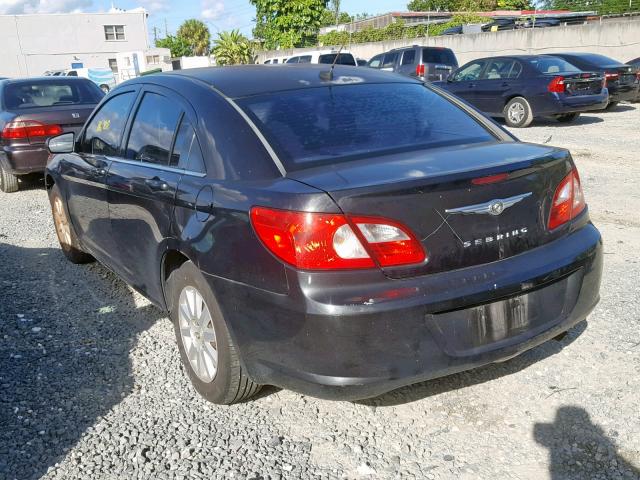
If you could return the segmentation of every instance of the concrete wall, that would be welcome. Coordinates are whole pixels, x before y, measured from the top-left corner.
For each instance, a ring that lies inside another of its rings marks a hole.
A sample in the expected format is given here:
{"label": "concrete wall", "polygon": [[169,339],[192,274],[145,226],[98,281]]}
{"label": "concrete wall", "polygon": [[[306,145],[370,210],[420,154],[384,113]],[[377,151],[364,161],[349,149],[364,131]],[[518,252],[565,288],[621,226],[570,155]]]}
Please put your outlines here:
{"label": "concrete wall", "polygon": [[[46,70],[71,68],[71,62],[80,61],[87,67],[108,67],[108,58],[115,58],[118,52],[144,50],[149,47],[145,12],[121,12],[117,13],[73,14],[0,15],[0,76],[16,77],[41,75]],[[125,25],[125,40],[111,41],[105,40],[104,25]]]}
{"label": "concrete wall", "polygon": [[[460,64],[479,58],[498,55],[521,54],[541,54],[565,51],[583,51],[602,54],[625,62],[640,56],[640,19],[636,20],[624,20],[573,26],[544,28],[540,29],[524,29],[509,31],[435,37],[357,44],[351,45],[349,49],[358,58],[370,59],[374,55],[396,48],[415,44],[448,47],[454,51]],[[288,56],[313,49],[311,48],[265,52],[259,55],[257,60],[261,63],[267,58],[277,56]]]}

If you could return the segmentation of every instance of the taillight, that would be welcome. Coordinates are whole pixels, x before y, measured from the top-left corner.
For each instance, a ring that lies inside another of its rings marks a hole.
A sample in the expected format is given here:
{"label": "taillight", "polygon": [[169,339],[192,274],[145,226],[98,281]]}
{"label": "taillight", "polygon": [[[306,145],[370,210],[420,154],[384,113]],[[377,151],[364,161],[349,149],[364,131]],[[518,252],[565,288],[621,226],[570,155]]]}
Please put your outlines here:
{"label": "taillight", "polygon": [[398,266],[421,263],[427,258],[419,241],[406,227],[394,221],[376,217],[354,216],[349,218],[341,214],[300,212],[274,209],[263,207],[253,207],[250,213],[251,221],[256,233],[268,250],[285,262],[301,269],[318,270],[375,268],[376,264],[382,267]]}
{"label": "taillight", "polygon": [[552,79],[547,88],[549,92],[556,93],[564,93],[566,89],[565,78],[561,76],[557,76]]}
{"label": "taillight", "polygon": [[619,74],[617,73],[612,73],[608,72],[606,73],[605,74],[605,84],[608,84],[608,82],[613,82],[618,80],[619,78]]}
{"label": "taillight", "polygon": [[426,71],[425,66],[424,64],[420,64],[416,66],[416,75],[419,77],[424,77]]}
{"label": "taillight", "polygon": [[2,138],[7,139],[23,139],[37,137],[45,137],[58,135],[62,133],[62,128],[58,125],[46,125],[36,121],[17,121],[7,123],[2,132]]}
{"label": "taillight", "polygon": [[579,215],[585,209],[586,205],[577,170],[573,169],[562,181],[558,186],[555,192],[552,205],[548,224],[548,228],[552,230],[564,224]]}

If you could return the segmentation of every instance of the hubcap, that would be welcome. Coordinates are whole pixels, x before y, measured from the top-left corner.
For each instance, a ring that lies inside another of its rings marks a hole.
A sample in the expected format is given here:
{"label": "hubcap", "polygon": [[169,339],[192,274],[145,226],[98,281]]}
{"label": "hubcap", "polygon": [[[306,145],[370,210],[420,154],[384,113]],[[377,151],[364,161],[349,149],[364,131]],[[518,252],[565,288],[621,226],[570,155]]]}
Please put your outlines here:
{"label": "hubcap", "polygon": [[71,245],[71,236],[69,227],[64,210],[62,203],[62,201],[59,197],[55,197],[53,208],[54,212],[54,220],[59,239],[61,244],[69,246]]}
{"label": "hubcap", "polygon": [[217,373],[218,357],[216,334],[210,312],[200,292],[195,287],[187,286],[182,291],[179,298],[179,307],[178,318],[181,337],[185,351],[190,363],[191,367],[201,381],[208,383],[213,381]]}
{"label": "hubcap", "polygon": [[508,115],[511,121],[515,123],[520,123],[525,115],[525,110],[524,106],[520,103],[516,102],[511,105],[508,110]]}

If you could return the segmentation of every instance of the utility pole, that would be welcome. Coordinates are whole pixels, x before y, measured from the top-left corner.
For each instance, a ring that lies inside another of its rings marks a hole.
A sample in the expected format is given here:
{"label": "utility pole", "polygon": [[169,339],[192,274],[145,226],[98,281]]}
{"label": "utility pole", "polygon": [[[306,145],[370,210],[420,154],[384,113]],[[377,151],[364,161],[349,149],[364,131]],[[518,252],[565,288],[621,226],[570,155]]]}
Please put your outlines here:
{"label": "utility pole", "polygon": [[166,17],[164,20],[165,28],[165,37],[168,37],[169,33],[168,35],[168,25]]}
{"label": "utility pole", "polygon": [[154,44],[154,46],[156,42],[157,43],[158,38],[157,31],[158,29],[155,25],[153,28]]}

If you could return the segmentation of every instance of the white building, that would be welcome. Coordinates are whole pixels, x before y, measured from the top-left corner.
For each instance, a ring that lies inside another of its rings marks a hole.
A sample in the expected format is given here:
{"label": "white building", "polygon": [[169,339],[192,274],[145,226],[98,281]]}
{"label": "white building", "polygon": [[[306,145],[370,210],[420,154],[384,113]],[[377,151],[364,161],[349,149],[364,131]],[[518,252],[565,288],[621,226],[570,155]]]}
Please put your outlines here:
{"label": "white building", "polygon": [[150,49],[147,25],[147,13],[143,8],[127,11],[113,10],[108,13],[36,14],[16,15],[0,15],[0,76],[7,77],[40,76],[47,70],[59,70],[72,68],[73,64],[80,64],[84,67],[112,67],[118,81],[122,80],[120,69],[127,70],[134,65],[120,64],[127,60],[119,54],[136,52],[138,56],[138,67],[140,72],[156,67],[153,63],[158,55],[158,62],[165,60],[166,49]]}

